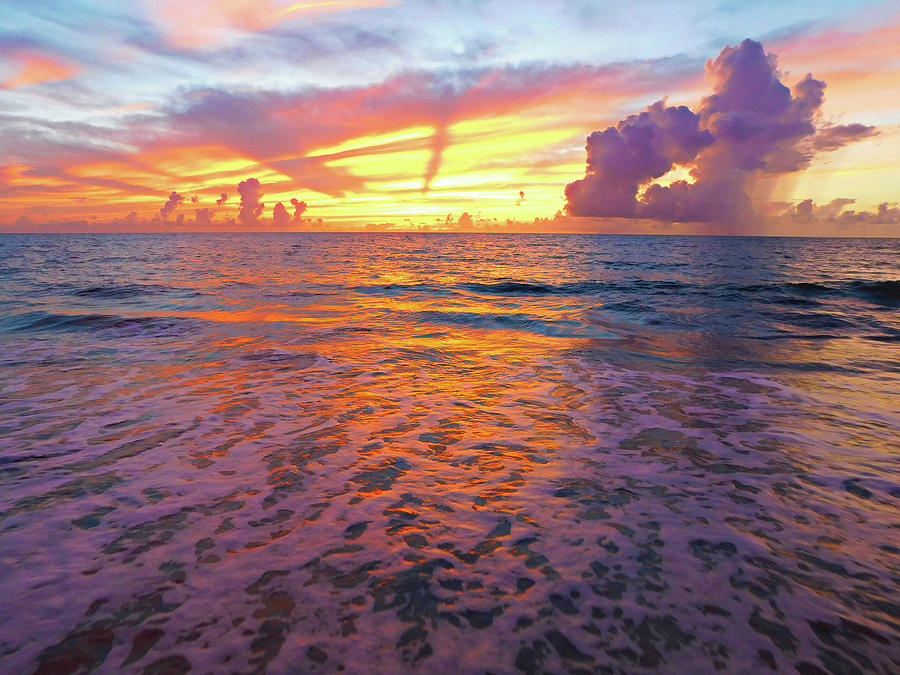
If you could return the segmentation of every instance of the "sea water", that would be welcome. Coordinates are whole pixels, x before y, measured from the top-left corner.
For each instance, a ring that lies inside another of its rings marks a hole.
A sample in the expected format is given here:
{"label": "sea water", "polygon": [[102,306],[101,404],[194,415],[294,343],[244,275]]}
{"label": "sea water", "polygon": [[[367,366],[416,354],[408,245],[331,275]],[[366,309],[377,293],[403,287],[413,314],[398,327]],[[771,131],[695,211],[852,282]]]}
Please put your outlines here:
{"label": "sea water", "polygon": [[0,235],[0,672],[141,672],[645,672],[898,672],[900,656],[900,240],[480,234],[297,234]]}

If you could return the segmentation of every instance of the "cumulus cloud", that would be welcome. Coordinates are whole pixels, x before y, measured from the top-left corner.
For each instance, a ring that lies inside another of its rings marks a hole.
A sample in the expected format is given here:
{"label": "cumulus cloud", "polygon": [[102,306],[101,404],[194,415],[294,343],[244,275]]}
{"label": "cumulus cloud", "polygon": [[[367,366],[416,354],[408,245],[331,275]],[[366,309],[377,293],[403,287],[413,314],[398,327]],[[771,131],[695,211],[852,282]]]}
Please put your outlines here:
{"label": "cumulus cloud", "polygon": [[844,225],[883,225],[900,224],[900,207],[886,203],[881,203],[874,211],[846,209],[856,201],[846,198],[839,198],[822,205],[815,204],[812,199],[805,199],[790,207],[781,215],[792,222],[803,224],[829,222]]}
{"label": "cumulus cloud", "polygon": [[213,210],[209,208],[195,209],[195,224],[198,226],[202,226],[207,227],[212,225],[213,214]]}
{"label": "cumulus cloud", "polygon": [[664,175],[677,163],[683,163],[693,160],[701,149],[714,143],[710,131],[700,130],[700,117],[684,106],[668,107],[661,101],[652,105],[645,111],[622,120],[617,126],[592,133],[587,140],[587,174],[585,178],[571,183],[566,187],[567,209],[571,215],[610,216],[635,216],[638,206],[636,195],[641,184]]}
{"label": "cumulus cloud", "polygon": [[[662,219],[666,220],[731,223],[754,220],[755,212],[749,193],[753,181],[763,176],[788,173],[806,169],[815,151],[832,150],[876,132],[873,128],[860,124],[816,127],[826,84],[808,75],[791,90],[780,81],[774,56],[766,53],[760,43],[747,39],[738,46],[724,48],[716,59],[706,62],[706,73],[714,92],[703,99],[695,112],[684,106],[669,107],[662,100],[606,129],[592,133],[587,140],[587,167],[585,177],[566,186],[566,210],[569,215]],[[691,180],[678,180],[666,185],[655,182],[677,166],[689,166]]]}
{"label": "cumulus cloud", "polygon": [[219,207],[223,206],[227,201],[229,197],[227,193],[223,192],[222,192],[219,199],[216,200],[216,206]]}
{"label": "cumulus cloud", "polygon": [[296,225],[301,222],[303,213],[307,210],[307,204],[305,201],[301,201],[293,197],[290,201],[294,208],[293,221]]}
{"label": "cumulus cloud", "polygon": [[172,213],[184,202],[185,198],[174,190],[170,194],[164,206],[160,210],[159,215],[163,220],[167,220]]}
{"label": "cumulus cloud", "polygon": [[282,202],[277,202],[273,210],[273,226],[277,228],[287,228],[291,223],[291,217]]}
{"label": "cumulus cloud", "polygon": [[255,178],[250,178],[239,183],[237,187],[238,192],[241,198],[239,215],[238,219],[243,226],[253,226],[258,224],[259,218],[263,211],[264,205],[259,199],[263,194],[260,182]]}

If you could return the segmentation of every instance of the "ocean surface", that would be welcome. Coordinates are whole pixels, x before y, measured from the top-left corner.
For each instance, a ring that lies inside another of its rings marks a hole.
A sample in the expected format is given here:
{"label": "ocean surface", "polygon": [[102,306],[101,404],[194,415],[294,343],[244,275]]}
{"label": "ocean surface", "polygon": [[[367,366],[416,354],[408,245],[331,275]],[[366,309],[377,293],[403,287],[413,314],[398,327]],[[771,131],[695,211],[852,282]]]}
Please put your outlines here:
{"label": "ocean surface", "polygon": [[297,234],[0,235],[0,673],[588,672],[900,673],[900,240],[471,234]]}

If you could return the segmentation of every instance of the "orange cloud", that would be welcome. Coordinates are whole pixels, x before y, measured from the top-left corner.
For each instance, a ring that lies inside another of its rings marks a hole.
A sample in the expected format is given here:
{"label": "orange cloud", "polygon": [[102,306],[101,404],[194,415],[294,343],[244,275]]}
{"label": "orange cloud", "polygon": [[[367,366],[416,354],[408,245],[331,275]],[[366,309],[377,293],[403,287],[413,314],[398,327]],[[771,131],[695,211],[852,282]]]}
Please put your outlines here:
{"label": "orange cloud", "polygon": [[[476,200],[482,208],[502,213],[510,207],[510,198],[525,187],[530,198],[516,209],[520,218],[553,213],[562,206],[562,186],[582,165],[582,138],[605,110],[611,115],[630,98],[658,90],[661,81],[677,82],[694,74],[687,71],[672,72],[652,63],[602,67],[521,67],[465,71],[450,79],[438,73],[410,72],[373,85],[338,89],[307,89],[292,93],[201,90],[178,103],[163,118],[135,116],[115,138],[136,148],[134,152],[79,151],[55,145],[52,139],[29,145],[30,152],[8,158],[33,170],[8,169],[7,186],[0,185],[0,211],[8,221],[13,215],[98,215],[134,211],[143,219],[152,218],[171,189],[214,202],[249,175],[263,182],[270,202],[309,201],[330,222],[378,212],[385,218],[426,217],[461,211]],[[223,203],[216,219],[237,217],[238,205]]]}
{"label": "orange cloud", "polygon": [[81,70],[73,64],[51,56],[31,51],[16,51],[6,56],[13,65],[15,74],[0,83],[0,89],[8,89],[67,79],[76,75]]}

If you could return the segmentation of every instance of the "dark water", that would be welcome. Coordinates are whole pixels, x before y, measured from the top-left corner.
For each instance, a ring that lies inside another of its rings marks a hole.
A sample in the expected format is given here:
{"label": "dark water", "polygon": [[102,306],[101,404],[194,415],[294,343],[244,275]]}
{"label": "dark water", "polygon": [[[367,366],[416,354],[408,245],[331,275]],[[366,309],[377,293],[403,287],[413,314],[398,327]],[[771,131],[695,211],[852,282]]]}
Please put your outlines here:
{"label": "dark water", "polygon": [[446,672],[899,672],[900,649],[900,240],[491,235],[283,235],[0,236],[0,672],[24,672]]}

